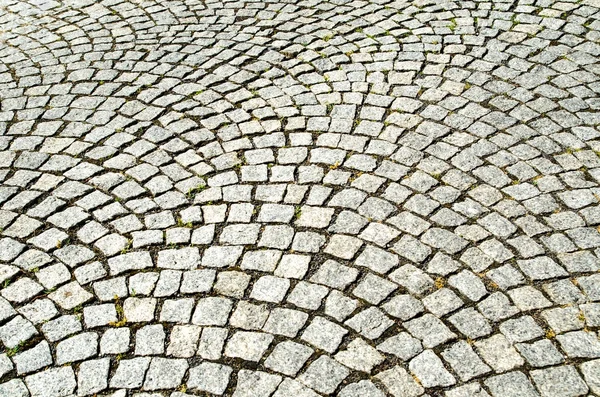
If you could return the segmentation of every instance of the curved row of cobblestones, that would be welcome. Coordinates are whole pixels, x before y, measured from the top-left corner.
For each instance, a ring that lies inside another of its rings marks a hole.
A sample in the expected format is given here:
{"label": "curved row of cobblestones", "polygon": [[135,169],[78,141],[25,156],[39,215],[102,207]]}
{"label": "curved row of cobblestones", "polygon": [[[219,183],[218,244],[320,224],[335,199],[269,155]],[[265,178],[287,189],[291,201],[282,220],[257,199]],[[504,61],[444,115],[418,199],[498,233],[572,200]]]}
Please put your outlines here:
{"label": "curved row of cobblestones", "polygon": [[600,4],[596,0],[446,1],[236,1],[0,0],[0,342],[0,396],[31,397],[95,396],[178,397],[217,395],[240,397],[384,397],[568,397],[600,395],[600,129]]}

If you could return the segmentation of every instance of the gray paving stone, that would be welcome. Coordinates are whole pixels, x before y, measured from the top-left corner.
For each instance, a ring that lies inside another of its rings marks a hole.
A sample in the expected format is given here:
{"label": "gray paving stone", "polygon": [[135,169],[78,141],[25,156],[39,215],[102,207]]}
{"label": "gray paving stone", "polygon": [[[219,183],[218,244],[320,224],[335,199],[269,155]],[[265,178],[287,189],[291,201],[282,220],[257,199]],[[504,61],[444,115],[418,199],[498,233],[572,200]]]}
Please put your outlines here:
{"label": "gray paving stone", "polygon": [[78,395],[92,395],[106,389],[108,385],[108,379],[110,364],[110,358],[101,358],[101,359],[86,361],[81,363],[79,367],[79,371],[77,375],[78,379],[78,387],[77,385]]}
{"label": "gray paving stone", "polygon": [[88,306],[84,308],[84,315],[85,325],[87,328],[91,328],[108,325],[111,323],[117,322],[117,313],[114,304],[101,304],[103,305]]}
{"label": "gray paving stone", "polygon": [[274,348],[272,352],[265,361],[265,366],[274,371],[282,373],[289,376],[295,376],[300,370],[313,353],[313,350],[307,346],[289,341],[285,341],[280,343]]}
{"label": "gray paving stone", "polygon": [[475,346],[482,357],[496,372],[504,372],[520,366],[524,364],[524,360],[504,336],[497,334],[482,341],[475,342]]}
{"label": "gray paving stone", "polygon": [[235,397],[248,397],[262,395],[269,395],[274,392],[283,379],[279,375],[274,375],[259,371],[240,370],[238,374],[238,385],[233,395]]}
{"label": "gray paving stone", "polygon": [[225,348],[224,356],[235,358],[240,358],[244,360],[258,362],[262,357],[273,341],[273,335],[257,332],[252,332],[238,331],[232,335]]}
{"label": "gray paving stone", "polygon": [[8,395],[18,397],[27,397],[31,395],[22,380],[18,379],[13,379],[0,384],[0,390],[4,395]]}
{"label": "gray paving stone", "polygon": [[393,297],[382,305],[382,308],[390,315],[405,321],[409,320],[424,311],[424,306],[421,301],[407,294],[400,294]]}
{"label": "gray paving stone", "polygon": [[205,250],[202,259],[202,266],[219,268],[224,267],[228,267],[233,266],[241,255],[244,247],[238,246],[211,246]]}
{"label": "gray paving stone", "polygon": [[446,392],[445,395],[448,397],[465,397],[469,396],[478,397],[488,397],[490,396],[482,387],[479,383],[473,382],[462,386],[456,387]]}
{"label": "gray paving stone", "polygon": [[18,354],[14,356],[13,361],[16,367],[17,372],[19,375],[36,371],[44,367],[51,365],[53,361],[49,346],[47,342],[43,341],[30,349]]}
{"label": "gray paving stone", "polygon": [[130,330],[127,328],[112,328],[106,330],[102,336],[100,340],[100,350],[101,354],[118,354],[127,352],[129,350],[130,334]]}
{"label": "gray paving stone", "polygon": [[166,354],[169,356],[189,358],[193,356],[196,352],[201,331],[201,327],[190,325],[177,325],[172,328],[169,338],[169,342],[167,346]]}
{"label": "gray paving stone", "polygon": [[441,360],[432,350],[426,350],[411,360],[409,364],[409,368],[410,370],[424,387],[449,386],[455,384],[456,382],[455,378],[445,369]]}
{"label": "gray paving stone", "polygon": [[164,268],[184,270],[194,270],[200,263],[200,256],[197,248],[190,247],[177,250],[166,250],[158,252],[157,266],[160,268]]}
{"label": "gray paving stone", "polygon": [[41,397],[41,396],[56,397],[68,396],[72,394],[77,385],[75,378],[75,375],[71,367],[65,367],[48,369],[25,377],[25,382],[32,396]]}
{"label": "gray paving stone", "polygon": [[197,304],[192,317],[192,323],[198,325],[225,325],[229,316],[229,314],[232,308],[232,302],[228,299],[215,297],[201,298]]}
{"label": "gray paving stone", "polygon": [[600,344],[594,333],[583,331],[575,331],[556,336],[563,351],[570,357],[579,357],[594,358],[600,356]]}
{"label": "gray paving stone", "polygon": [[442,353],[442,357],[449,363],[462,380],[467,381],[477,376],[491,371],[491,368],[485,365],[469,345],[465,342],[461,341],[456,343]]}
{"label": "gray paving stone", "polygon": [[187,360],[181,359],[170,359],[158,357],[154,357],[150,363],[145,379],[143,387],[144,390],[149,390],[172,389],[176,388],[180,385],[185,374],[188,368]]}
{"label": "gray paving stone", "polygon": [[290,282],[288,279],[269,276],[263,276],[255,282],[249,297],[256,300],[276,303],[281,302],[284,298],[290,286]]}
{"label": "gray paving stone", "polygon": [[440,320],[431,314],[426,314],[422,316],[404,323],[404,325],[409,332],[415,337],[422,340],[423,344],[426,348],[431,348],[454,338],[457,336]]}
{"label": "gray paving stone", "polygon": [[154,315],[156,304],[156,299],[152,298],[132,298],[127,298],[123,304],[123,309],[124,315],[128,322],[146,322],[154,320]]}
{"label": "gray paving stone", "polygon": [[293,338],[297,335],[299,331],[304,325],[306,323],[309,316],[307,314],[300,311],[282,308],[274,308],[271,312],[263,328],[267,332],[278,335],[282,335]]}
{"label": "gray paving stone", "polygon": [[579,375],[574,366],[564,366],[563,367],[535,370],[530,373],[534,381],[542,396],[572,396],[585,395],[589,389]]}
{"label": "gray paving stone", "polygon": [[159,318],[161,322],[166,322],[185,323],[189,322],[194,304],[194,301],[191,297],[186,299],[179,299],[165,300],[163,304]]}
{"label": "gray paving stone", "polygon": [[367,380],[363,380],[356,383],[353,383],[346,386],[341,390],[339,395],[345,397],[358,396],[377,397],[381,397],[386,395],[379,389],[372,382]]}
{"label": "gray paving stone", "polygon": [[72,334],[76,333],[82,330],[82,326],[80,321],[77,316],[73,315],[64,315],[53,320],[49,321],[42,325],[41,329],[43,333],[47,340],[54,342]]}
{"label": "gray paving stone", "polygon": [[392,326],[395,323],[385,315],[384,312],[376,308],[372,307],[364,310],[345,321],[346,325],[358,332],[368,339],[375,339],[382,335],[386,330]]}
{"label": "gray paving stone", "polygon": [[383,371],[376,375],[376,378],[381,381],[389,393],[396,397],[397,396],[407,396],[416,397],[422,395],[424,391],[423,387],[403,368],[399,366],[394,366],[393,368]]}
{"label": "gray paving stone", "polygon": [[516,371],[488,378],[483,382],[490,390],[493,397],[502,396],[513,397],[520,396],[535,397],[539,396],[532,384],[526,376],[526,375],[518,371]]}
{"label": "gray paving stone", "polygon": [[348,369],[334,360],[326,356],[321,356],[310,365],[298,378],[299,381],[318,392],[325,393],[332,393],[337,387],[350,373]]}
{"label": "gray paving stone", "polygon": [[0,376],[3,376],[13,370],[14,366],[11,360],[6,353],[1,355],[0,356]]}
{"label": "gray paving stone", "polygon": [[108,265],[110,269],[111,275],[116,275],[126,271],[133,270],[140,270],[149,267],[153,266],[152,260],[148,252],[134,252],[120,255],[116,257],[112,258],[108,261]]}
{"label": "gray paving stone", "polygon": [[500,325],[500,331],[511,343],[528,341],[544,335],[544,331],[537,324],[531,316],[523,316],[523,317],[507,320]]}
{"label": "gray paving stone", "polygon": [[307,387],[303,385],[299,382],[286,377],[281,383],[276,391],[273,395],[273,397],[282,397],[286,395],[295,395],[303,397],[315,397],[319,395],[317,394]]}
{"label": "gray paving stone", "polygon": [[35,324],[43,323],[51,319],[59,314],[55,306],[50,300],[46,299],[38,299],[20,308],[19,312],[23,315],[30,321]]}
{"label": "gray paving stone", "polygon": [[149,366],[151,358],[147,357],[139,357],[126,360],[120,360],[115,372],[112,376],[109,383],[109,387],[113,388],[130,389],[141,387],[144,380],[145,374]]}
{"label": "gray paving stone", "polygon": [[328,260],[324,263],[323,263],[310,279],[310,281],[338,289],[342,289],[354,281],[358,275],[358,271],[355,269],[341,264],[332,260]]}
{"label": "gray paving stone", "polygon": [[226,296],[238,298],[242,297],[250,281],[251,277],[244,273],[236,271],[228,271],[226,272],[220,272],[218,275],[217,280],[214,286],[215,291]]}
{"label": "gray paving stone", "polygon": [[186,384],[189,388],[200,391],[203,391],[218,395],[223,395],[229,383],[231,374],[233,370],[231,367],[214,363],[206,362],[190,369],[190,373],[189,378]]}
{"label": "gray paving stone", "polygon": [[17,316],[2,326],[0,328],[0,339],[5,346],[10,349],[14,348],[21,343],[26,341],[38,333],[35,327],[27,320],[20,316]]}
{"label": "gray paving stone", "polygon": [[221,356],[225,341],[228,335],[228,330],[224,328],[204,328],[202,332],[198,346],[197,354],[203,358],[207,359],[216,360],[220,358]]}
{"label": "gray paving stone", "polygon": [[60,365],[65,363],[69,363],[86,359],[97,354],[98,344],[98,334],[91,332],[83,333],[69,338],[60,342],[56,347],[56,363]]}
{"label": "gray paving stone", "polygon": [[135,355],[158,355],[164,353],[165,332],[162,324],[156,324],[152,325],[147,325],[136,331],[135,338]]}
{"label": "gray paving stone", "polygon": [[348,331],[342,327],[322,317],[315,317],[313,320],[301,335],[301,339],[310,343],[316,347],[332,353],[336,351],[344,335],[348,333]]}
{"label": "gray paving stone", "polygon": [[497,1],[433,3],[325,2],[181,4],[177,3],[12,1],[3,8],[0,26],[6,44],[0,53],[0,338],[6,351],[0,358],[0,395],[186,397],[200,393],[238,396],[475,396],[486,397],[585,395],[596,391],[600,287],[599,134],[598,130],[598,1],[518,3]]}
{"label": "gray paving stone", "polygon": [[582,364],[580,368],[583,374],[585,380],[590,390],[594,393],[598,393],[599,384],[598,380],[598,364],[599,364],[598,360],[592,360],[594,361],[589,361]]}
{"label": "gray paving stone", "polygon": [[352,369],[365,372],[370,373],[373,368],[384,361],[384,357],[375,349],[369,345],[363,339],[355,339],[349,343],[346,349],[339,352],[333,357],[339,362]]}

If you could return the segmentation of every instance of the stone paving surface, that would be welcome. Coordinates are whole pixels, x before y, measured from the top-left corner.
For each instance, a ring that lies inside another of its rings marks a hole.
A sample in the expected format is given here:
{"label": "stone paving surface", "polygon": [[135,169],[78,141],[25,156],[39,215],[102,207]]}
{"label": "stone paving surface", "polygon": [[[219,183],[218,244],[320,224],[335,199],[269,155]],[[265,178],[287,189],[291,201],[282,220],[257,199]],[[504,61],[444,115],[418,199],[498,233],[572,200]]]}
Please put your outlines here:
{"label": "stone paving surface", "polygon": [[567,397],[600,395],[600,98],[600,2],[539,0],[447,1],[334,0],[280,1],[0,0],[0,397],[126,396],[341,397]]}

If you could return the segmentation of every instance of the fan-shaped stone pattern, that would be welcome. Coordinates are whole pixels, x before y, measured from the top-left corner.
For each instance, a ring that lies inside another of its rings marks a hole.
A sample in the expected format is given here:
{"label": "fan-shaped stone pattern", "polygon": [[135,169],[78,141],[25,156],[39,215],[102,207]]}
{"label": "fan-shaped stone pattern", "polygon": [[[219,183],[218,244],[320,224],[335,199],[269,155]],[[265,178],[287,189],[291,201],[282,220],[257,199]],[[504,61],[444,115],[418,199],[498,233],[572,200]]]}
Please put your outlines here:
{"label": "fan-shaped stone pattern", "polygon": [[0,322],[0,395],[41,397],[82,396],[319,396],[580,396],[600,393],[599,181],[598,74],[600,4],[592,0],[579,2],[531,1],[376,1],[203,2],[199,1],[5,1],[0,2]]}

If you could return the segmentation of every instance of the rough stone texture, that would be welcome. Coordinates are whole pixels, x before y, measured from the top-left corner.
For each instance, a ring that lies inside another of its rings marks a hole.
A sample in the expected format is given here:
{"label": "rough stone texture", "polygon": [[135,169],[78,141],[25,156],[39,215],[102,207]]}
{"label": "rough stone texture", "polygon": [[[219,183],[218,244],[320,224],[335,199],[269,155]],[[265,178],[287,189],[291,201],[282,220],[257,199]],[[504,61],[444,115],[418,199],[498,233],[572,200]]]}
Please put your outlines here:
{"label": "rough stone texture", "polygon": [[262,397],[337,395],[341,396],[556,397],[599,394],[600,324],[600,67],[600,3],[596,0],[301,1],[235,2],[102,0],[98,1],[6,0],[0,4],[0,374],[0,396],[184,397],[201,394]]}
{"label": "rough stone texture", "polygon": [[41,396],[55,397],[68,396],[75,390],[76,384],[74,372],[71,367],[63,367],[57,368],[48,369],[26,377],[25,381],[32,397],[43,397]]}

